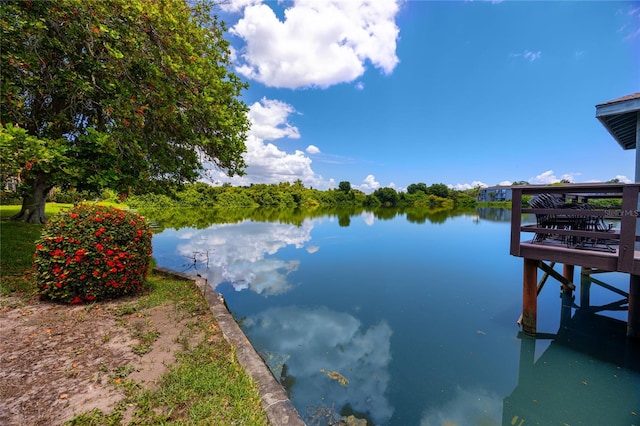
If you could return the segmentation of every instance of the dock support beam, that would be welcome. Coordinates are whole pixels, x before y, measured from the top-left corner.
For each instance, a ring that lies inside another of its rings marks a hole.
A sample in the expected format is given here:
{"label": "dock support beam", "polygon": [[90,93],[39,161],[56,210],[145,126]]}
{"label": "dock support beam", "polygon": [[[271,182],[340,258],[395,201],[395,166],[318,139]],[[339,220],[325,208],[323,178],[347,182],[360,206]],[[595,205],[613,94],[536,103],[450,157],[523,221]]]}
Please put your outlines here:
{"label": "dock support beam", "polygon": [[[561,319],[570,319],[573,306],[573,292],[576,288],[573,282],[573,278],[575,269],[575,265],[563,264],[563,275],[554,270],[555,262],[552,262],[548,265],[543,261],[524,258],[523,277],[523,311],[516,324],[522,327],[524,333],[534,335],[537,333],[537,297],[549,276],[553,277],[561,283],[562,295]],[[539,267],[545,272],[539,283],[537,283],[537,271]]]}
{"label": "dock support beam", "polygon": [[[568,282],[573,283],[573,282],[575,267],[574,265],[567,264],[563,264],[563,276]],[[573,289],[572,287],[563,285],[563,291],[568,294],[571,295],[573,294]]]}
{"label": "dock support beam", "polygon": [[563,267],[563,276],[566,281],[572,285],[566,284],[563,282],[561,286],[562,292],[561,299],[562,297],[561,314],[560,323],[564,324],[570,320],[572,316],[572,311],[574,304],[574,297],[573,292],[576,286],[572,286],[573,284],[573,280],[575,268],[574,265],[564,264]]}
{"label": "dock support beam", "polygon": [[631,274],[630,277],[630,286],[628,298],[628,313],[627,336],[638,339],[640,339],[640,276]]}
{"label": "dock support beam", "polygon": [[581,267],[580,294],[580,309],[588,309],[590,306],[590,300],[591,280],[588,278],[592,271],[590,267]]}
{"label": "dock support beam", "polygon": [[537,319],[537,272],[539,261],[525,258],[524,260],[523,277],[523,304],[522,323],[523,331],[528,334],[536,335]]}

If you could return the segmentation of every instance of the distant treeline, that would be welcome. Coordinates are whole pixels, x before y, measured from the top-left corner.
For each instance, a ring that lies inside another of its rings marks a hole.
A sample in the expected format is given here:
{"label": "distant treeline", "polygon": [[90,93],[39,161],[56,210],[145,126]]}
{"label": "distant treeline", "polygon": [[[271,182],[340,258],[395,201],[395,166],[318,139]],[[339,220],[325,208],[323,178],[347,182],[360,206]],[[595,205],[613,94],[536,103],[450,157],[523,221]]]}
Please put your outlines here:
{"label": "distant treeline", "polygon": [[307,208],[330,207],[362,207],[366,208],[389,207],[396,208],[421,207],[430,209],[447,210],[472,207],[476,205],[476,197],[471,192],[452,190],[444,184],[435,184],[428,186],[422,183],[408,185],[406,192],[387,187],[380,188],[369,194],[353,188],[349,182],[342,181],[336,189],[322,190],[307,188],[299,180],[293,183],[285,182],[277,184],[254,184],[242,187],[229,185],[213,186],[203,183],[188,184],[161,194],[153,194],[133,195],[122,201],[133,208],[164,207],[219,207],[242,208],[267,207],[296,207]]}

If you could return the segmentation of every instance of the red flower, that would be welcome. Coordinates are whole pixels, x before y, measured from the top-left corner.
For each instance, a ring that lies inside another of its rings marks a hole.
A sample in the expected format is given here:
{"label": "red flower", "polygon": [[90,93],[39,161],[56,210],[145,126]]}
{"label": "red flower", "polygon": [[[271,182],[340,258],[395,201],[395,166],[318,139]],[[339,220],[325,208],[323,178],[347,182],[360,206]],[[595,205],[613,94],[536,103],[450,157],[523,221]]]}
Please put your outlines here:
{"label": "red flower", "polygon": [[51,255],[51,256],[55,257],[59,256],[64,257],[65,255],[64,251],[61,250],[61,249],[57,249],[50,253]]}
{"label": "red flower", "polygon": [[95,246],[98,251],[101,251],[105,248],[99,243],[98,242]]}
{"label": "red flower", "polygon": [[71,213],[70,216],[70,217],[74,219],[78,217],[79,216],[75,213]]}
{"label": "red flower", "polygon": [[69,303],[74,304],[81,303],[82,301],[83,300],[79,297],[81,296],[77,296]]}
{"label": "red flower", "polygon": [[45,247],[41,244],[39,244],[36,246],[36,250],[43,250],[44,248]]}
{"label": "red flower", "polygon": [[58,243],[62,242],[64,238],[63,236],[59,236],[55,238],[55,242]]}

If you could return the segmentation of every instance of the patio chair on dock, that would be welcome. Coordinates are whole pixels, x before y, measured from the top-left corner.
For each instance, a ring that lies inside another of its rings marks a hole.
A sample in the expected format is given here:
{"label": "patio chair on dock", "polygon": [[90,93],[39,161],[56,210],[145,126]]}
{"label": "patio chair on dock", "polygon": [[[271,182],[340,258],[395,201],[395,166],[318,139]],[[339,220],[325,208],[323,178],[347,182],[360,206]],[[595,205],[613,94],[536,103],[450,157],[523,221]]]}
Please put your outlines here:
{"label": "patio chair on dock", "polygon": [[[605,237],[574,237],[570,247],[575,248],[596,250],[610,252],[614,252],[617,250],[611,246],[619,243],[618,240]],[[579,229],[592,232],[607,233],[613,232],[613,224],[605,222],[603,216],[593,215],[591,216],[584,216]],[[582,203],[579,208],[589,210],[595,209],[592,205],[586,203]]]}
{"label": "patio chair on dock", "polygon": [[[537,231],[532,242],[539,243],[546,241],[559,241],[570,248],[616,252],[611,246],[618,242],[605,236],[601,237],[568,234],[564,231],[583,231],[603,233],[611,232],[613,225],[605,222],[603,217],[597,214],[585,214],[583,210],[595,210],[594,206],[583,202],[567,202],[560,196],[542,193],[531,199],[528,203],[532,208],[542,210],[540,213],[536,213],[537,228],[549,229],[549,233]],[[552,214],[549,210],[555,210]],[[562,213],[557,212],[562,209]]]}
{"label": "patio chair on dock", "polygon": [[[535,209],[555,209],[562,208],[565,204],[564,200],[560,197],[552,194],[543,193],[537,195],[528,202],[531,207]],[[547,228],[551,230],[561,229],[565,229],[567,225],[566,219],[555,214],[543,213],[536,213],[536,223],[538,228]],[[558,238],[562,239],[564,237],[551,233],[536,233],[532,242],[543,242],[545,239]]]}

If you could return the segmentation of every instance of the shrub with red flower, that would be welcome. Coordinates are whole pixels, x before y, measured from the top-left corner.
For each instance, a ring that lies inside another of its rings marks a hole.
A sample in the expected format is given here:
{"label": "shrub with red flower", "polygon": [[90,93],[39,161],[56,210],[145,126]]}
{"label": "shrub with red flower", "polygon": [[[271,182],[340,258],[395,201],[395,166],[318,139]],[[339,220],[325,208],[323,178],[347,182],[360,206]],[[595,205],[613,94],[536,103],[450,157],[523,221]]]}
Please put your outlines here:
{"label": "shrub with red flower", "polygon": [[145,219],[135,213],[104,206],[85,204],[60,213],[50,219],[43,229],[41,237],[37,242],[35,255],[36,277],[40,293],[51,299],[67,303],[102,300],[140,292],[143,288],[151,257],[151,240],[152,234]]}

